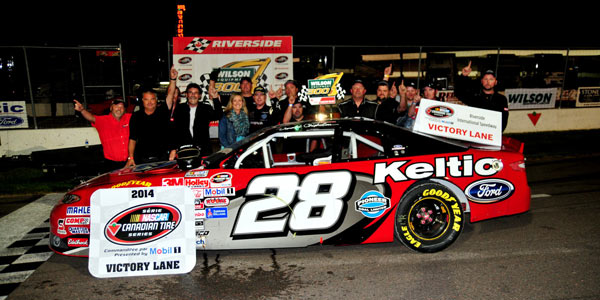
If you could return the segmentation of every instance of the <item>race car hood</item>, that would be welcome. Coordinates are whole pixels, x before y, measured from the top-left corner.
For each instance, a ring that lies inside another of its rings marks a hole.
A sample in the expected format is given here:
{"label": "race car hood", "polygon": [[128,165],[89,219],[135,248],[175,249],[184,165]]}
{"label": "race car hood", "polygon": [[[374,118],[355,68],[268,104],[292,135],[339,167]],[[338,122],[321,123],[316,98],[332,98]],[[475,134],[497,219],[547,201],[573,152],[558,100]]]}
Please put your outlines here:
{"label": "race car hood", "polygon": [[83,188],[89,188],[99,186],[117,187],[120,183],[134,181],[141,181],[145,178],[160,174],[165,174],[181,172],[175,161],[168,161],[164,162],[159,162],[137,165],[133,167],[115,170],[98,176],[87,181],[74,188],[73,190],[77,190]]}

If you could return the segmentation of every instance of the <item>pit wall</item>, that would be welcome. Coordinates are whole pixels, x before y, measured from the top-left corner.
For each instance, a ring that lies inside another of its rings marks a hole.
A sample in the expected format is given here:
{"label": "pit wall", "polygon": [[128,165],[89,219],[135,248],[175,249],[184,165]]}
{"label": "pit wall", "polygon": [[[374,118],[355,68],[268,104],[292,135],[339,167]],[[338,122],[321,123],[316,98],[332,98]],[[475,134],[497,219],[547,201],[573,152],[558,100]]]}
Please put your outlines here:
{"label": "pit wall", "polygon": [[[32,151],[37,151],[77,147],[88,145],[99,145],[100,141],[96,129],[92,127],[82,128],[44,129],[31,130],[27,129],[0,130],[0,156],[30,155]],[[600,129],[600,107],[594,108],[575,108],[524,110],[510,110],[508,125],[504,133],[523,133],[557,131]],[[537,118],[537,123],[533,123]]]}

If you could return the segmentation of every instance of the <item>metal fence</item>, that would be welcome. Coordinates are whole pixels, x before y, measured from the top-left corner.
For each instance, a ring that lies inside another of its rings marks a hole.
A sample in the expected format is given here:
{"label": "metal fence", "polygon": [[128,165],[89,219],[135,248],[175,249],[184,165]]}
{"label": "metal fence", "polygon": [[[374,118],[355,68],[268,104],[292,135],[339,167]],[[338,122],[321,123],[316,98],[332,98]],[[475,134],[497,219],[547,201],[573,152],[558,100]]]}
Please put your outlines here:
{"label": "metal fence", "polygon": [[[374,94],[377,82],[383,78],[383,70],[392,64],[393,70],[390,80],[398,85],[403,81],[414,81],[419,88],[427,81],[434,81],[443,95],[450,97],[456,77],[465,65],[472,61],[473,77],[488,69],[494,70],[498,76],[498,90],[517,88],[559,88],[559,96],[556,107],[574,107],[578,87],[600,87],[600,49],[529,49],[469,47],[309,45],[294,45],[294,78],[302,82],[320,75],[335,72],[344,72],[343,82],[350,82],[355,78],[361,78],[366,84],[368,94]],[[0,101],[26,101],[30,129],[90,126],[87,122],[73,111],[72,99],[81,100],[94,114],[106,113],[112,98],[121,97],[129,100],[132,105],[136,103],[135,90],[140,84],[150,83],[158,86],[161,81],[166,81],[171,63],[171,45],[168,44],[153,64],[139,62],[139,56],[126,52],[124,57],[122,46],[38,47],[17,46],[13,47],[0,47]]]}

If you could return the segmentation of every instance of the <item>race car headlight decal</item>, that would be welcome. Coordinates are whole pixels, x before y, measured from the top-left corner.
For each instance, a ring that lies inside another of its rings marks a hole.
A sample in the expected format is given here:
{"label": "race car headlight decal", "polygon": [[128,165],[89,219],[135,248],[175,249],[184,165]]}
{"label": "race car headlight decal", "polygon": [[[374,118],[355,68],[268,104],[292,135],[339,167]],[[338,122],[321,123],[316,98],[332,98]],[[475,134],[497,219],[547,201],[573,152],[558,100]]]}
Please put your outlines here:
{"label": "race car headlight decal", "polygon": [[525,171],[525,161],[523,160],[519,161],[517,161],[510,164],[511,168],[516,171]]}
{"label": "race car headlight decal", "polygon": [[70,204],[78,201],[81,199],[78,195],[66,193],[62,200],[63,205],[64,204]]}

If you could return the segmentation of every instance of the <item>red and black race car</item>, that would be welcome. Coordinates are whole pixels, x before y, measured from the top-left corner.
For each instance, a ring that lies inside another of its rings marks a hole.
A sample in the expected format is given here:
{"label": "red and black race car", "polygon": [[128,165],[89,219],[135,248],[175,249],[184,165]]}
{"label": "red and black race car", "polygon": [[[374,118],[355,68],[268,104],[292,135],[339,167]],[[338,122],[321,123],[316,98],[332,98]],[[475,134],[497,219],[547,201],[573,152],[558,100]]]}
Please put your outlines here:
{"label": "red and black race car", "polygon": [[530,206],[530,190],[527,184],[522,143],[504,136],[502,147],[478,146],[425,135],[379,121],[352,119],[340,119],[322,122],[311,121],[281,125],[264,129],[233,145],[203,159],[181,155],[178,161],[145,164],[105,174],[84,183],[67,193],[52,211],[50,220],[51,228],[50,246],[56,252],[67,255],[87,255],[90,218],[90,197],[97,189],[173,186],[188,186],[195,196],[196,242],[198,250],[300,247],[318,244],[355,244],[391,242],[396,238],[409,248],[421,252],[436,252],[448,247],[458,238],[466,223],[526,212]]}

